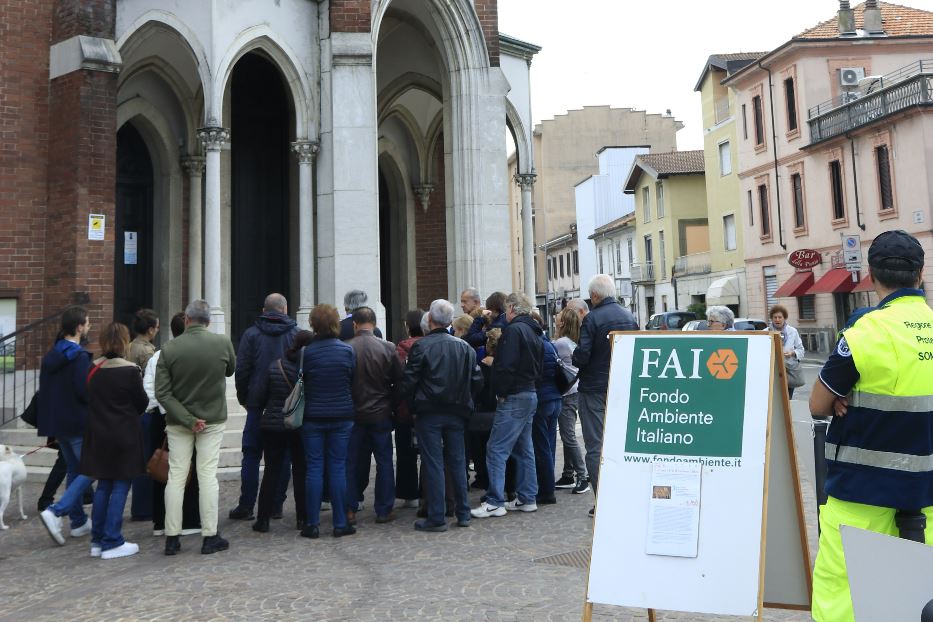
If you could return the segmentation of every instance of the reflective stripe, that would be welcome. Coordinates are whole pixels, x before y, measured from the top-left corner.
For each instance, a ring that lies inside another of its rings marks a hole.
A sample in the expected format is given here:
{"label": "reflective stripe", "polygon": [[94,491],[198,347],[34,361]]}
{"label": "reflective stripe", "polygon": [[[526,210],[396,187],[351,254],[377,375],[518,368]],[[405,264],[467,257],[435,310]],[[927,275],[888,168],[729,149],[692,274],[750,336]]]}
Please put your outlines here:
{"label": "reflective stripe", "polygon": [[918,455],[879,451],[849,446],[839,446],[828,441],[825,446],[826,456],[828,460],[873,467],[916,473],[933,472],[933,455]]}
{"label": "reflective stripe", "polygon": [[908,396],[875,394],[857,390],[852,392],[848,402],[850,406],[859,407],[890,412],[928,413],[933,411],[933,395]]}

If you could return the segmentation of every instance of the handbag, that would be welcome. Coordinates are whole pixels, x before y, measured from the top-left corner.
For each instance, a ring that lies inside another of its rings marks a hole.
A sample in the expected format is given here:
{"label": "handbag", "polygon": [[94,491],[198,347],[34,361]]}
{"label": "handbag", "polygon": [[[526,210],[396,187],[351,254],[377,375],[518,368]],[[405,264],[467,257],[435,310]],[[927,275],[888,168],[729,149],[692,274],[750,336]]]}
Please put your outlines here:
{"label": "handbag", "polygon": [[[284,427],[289,430],[295,430],[301,428],[303,421],[305,399],[303,369],[304,357],[304,346],[299,353],[300,361],[298,375],[297,379],[289,394],[283,404],[282,412],[284,416],[283,421]],[[279,362],[280,367],[284,376],[284,370]],[[285,380],[288,382],[287,375]]]}
{"label": "handbag", "polygon": [[169,471],[169,452],[167,444],[167,437],[165,437],[162,446],[154,451],[147,464],[146,471],[152,480],[162,483],[167,483]]}
{"label": "handbag", "polygon": [[565,363],[558,356],[557,360],[557,367],[554,380],[558,390],[562,395],[566,394],[573,386],[577,380],[578,371]]}
{"label": "handbag", "polygon": [[22,421],[33,427],[37,427],[38,417],[38,391],[36,391],[25,410],[24,411],[21,416]]}
{"label": "handbag", "polygon": [[788,388],[798,388],[802,386],[806,383],[804,376],[802,367],[799,361],[795,360],[792,362],[785,358],[785,369]]}

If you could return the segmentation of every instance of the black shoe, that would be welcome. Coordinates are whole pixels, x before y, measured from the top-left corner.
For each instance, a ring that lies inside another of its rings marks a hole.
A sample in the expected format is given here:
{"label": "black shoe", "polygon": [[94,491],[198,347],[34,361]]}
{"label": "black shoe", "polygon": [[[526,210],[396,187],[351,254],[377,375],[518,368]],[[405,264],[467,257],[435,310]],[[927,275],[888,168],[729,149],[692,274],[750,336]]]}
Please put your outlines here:
{"label": "black shoe", "polygon": [[355,534],[357,531],[355,527],[349,525],[344,528],[333,528],[333,537],[337,538],[341,537]]}
{"label": "black shoe", "polygon": [[551,496],[547,497],[537,497],[535,502],[539,505],[543,505],[556,504],[557,500],[555,496]]}
{"label": "black shoe", "polygon": [[305,526],[300,533],[301,537],[313,539],[319,539],[319,526]]}
{"label": "black shoe", "polygon": [[457,522],[457,526],[463,528],[469,527],[471,524],[471,520],[468,516],[467,518],[458,519]]}
{"label": "black shoe", "polygon": [[235,520],[254,520],[255,516],[254,516],[252,508],[247,508],[239,505],[231,510],[228,515],[229,518]]}
{"label": "black shoe", "polygon": [[176,535],[177,536],[167,536],[165,543],[165,555],[169,556],[173,556],[177,554],[181,549],[180,544],[180,537]]}
{"label": "black shoe", "polygon": [[414,529],[418,531],[429,532],[444,532],[448,531],[448,527],[447,523],[437,524],[430,523],[428,520],[421,520],[414,523]]}
{"label": "black shoe", "polygon": [[574,494],[584,494],[590,490],[590,484],[588,478],[582,478],[577,481],[575,486],[571,492]]}
{"label": "black shoe", "polygon": [[252,525],[252,529],[257,532],[264,533],[269,532],[270,528],[269,519],[259,519]]}
{"label": "black shoe", "polygon": [[555,484],[556,488],[564,489],[573,488],[577,483],[575,479],[572,475],[562,475],[560,479],[559,478]]}
{"label": "black shoe", "polygon": [[218,552],[227,550],[229,547],[229,542],[218,535],[204,537],[201,550],[201,554],[212,554]]}
{"label": "black shoe", "polygon": [[282,519],[283,517],[283,508],[279,508],[275,510],[274,510],[271,515],[271,519],[278,520]]}
{"label": "black shoe", "polygon": [[297,519],[296,522],[296,529],[300,531],[304,530],[307,525],[306,520],[302,519]]}
{"label": "black shoe", "polygon": [[485,486],[483,483],[478,480],[475,480],[471,483],[470,487],[471,489],[480,490],[486,490],[488,487],[488,481]]}

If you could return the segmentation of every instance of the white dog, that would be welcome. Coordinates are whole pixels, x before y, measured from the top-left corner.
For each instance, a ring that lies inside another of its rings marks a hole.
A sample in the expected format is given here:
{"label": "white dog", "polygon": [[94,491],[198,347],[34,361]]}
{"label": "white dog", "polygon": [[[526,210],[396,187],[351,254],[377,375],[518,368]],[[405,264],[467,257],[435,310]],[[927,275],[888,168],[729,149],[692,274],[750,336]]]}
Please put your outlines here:
{"label": "white dog", "polygon": [[3,516],[12,496],[14,490],[18,491],[19,501],[19,513],[22,520],[27,518],[23,511],[22,485],[26,482],[27,470],[21,457],[16,454],[7,445],[0,445],[0,530],[5,530],[9,527],[3,523]]}

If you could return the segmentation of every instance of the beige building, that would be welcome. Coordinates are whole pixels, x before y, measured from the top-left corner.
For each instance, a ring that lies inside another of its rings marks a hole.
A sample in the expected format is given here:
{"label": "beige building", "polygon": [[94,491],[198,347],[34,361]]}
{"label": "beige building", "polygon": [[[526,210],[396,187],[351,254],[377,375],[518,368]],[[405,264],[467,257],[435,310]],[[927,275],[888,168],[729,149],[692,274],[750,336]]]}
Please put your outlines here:
{"label": "beige building", "polygon": [[546,266],[541,243],[569,232],[571,224],[575,223],[574,187],[580,181],[598,172],[597,151],[608,146],[647,147],[650,151],[664,152],[676,149],[676,133],[684,125],[669,115],[652,114],[627,108],[618,109],[607,106],[587,106],[580,110],[573,110],[537,125],[534,132],[534,159],[537,178],[534,188],[534,235],[538,245],[535,264],[538,293],[543,297],[547,281]]}
{"label": "beige building", "polygon": [[[760,59],[724,80],[735,91],[738,110],[738,155],[741,199],[748,217],[744,224],[747,284],[751,316],[766,317],[767,309],[778,301],[789,308],[791,323],[797,325],[808,349],[828,350],[837,331],[856,307],[876,304],[864,264],[855,281],[843,265],[842,236],[861,236],[854,257],[864,260],[869,244],[880,232],[901,228],[916,236],[927,251],[926,290],[931,290],[933,166],[928,145],[933,134],[933,94],[929,88],[933,75],[933,13],[887,3],[866,3],[849,10],[845,2],[838,15],[798,35]],[[796,269],[787,263],[789,252],[811,249],[820,262],[812,268]]]}
{"label": "beige building", "polygon": [[[631,267],[631,278],[638,320],[642,327],[654,313],[685,309],[691,302],[702,302],[709,279],[709,233],[704,172],[704,151],[696,150],[642,155],[636,157],[624,186],[624,193],[635,195],[635,243],[640,249],[635,253],[639,260]],[[689,266],[681,265],[686,259],[691,262]]]}

